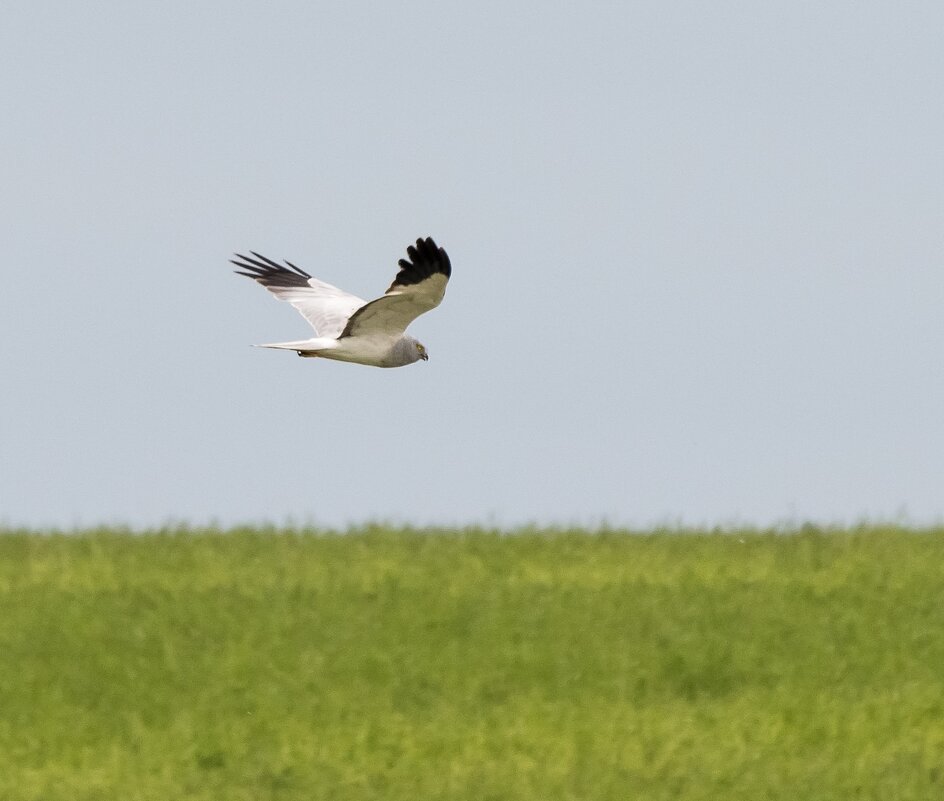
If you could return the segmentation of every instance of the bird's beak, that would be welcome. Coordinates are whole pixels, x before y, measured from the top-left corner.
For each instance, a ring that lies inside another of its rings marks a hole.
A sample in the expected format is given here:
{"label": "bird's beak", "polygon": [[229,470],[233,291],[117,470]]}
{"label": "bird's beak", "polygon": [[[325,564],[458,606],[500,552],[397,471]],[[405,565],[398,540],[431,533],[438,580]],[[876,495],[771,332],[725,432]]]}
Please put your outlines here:
{"label": "bird's beak", "polygon": [[429,358],[428,354],[424,352],[421,356],[421,357],[423,361],[427,361],[430,359]]}

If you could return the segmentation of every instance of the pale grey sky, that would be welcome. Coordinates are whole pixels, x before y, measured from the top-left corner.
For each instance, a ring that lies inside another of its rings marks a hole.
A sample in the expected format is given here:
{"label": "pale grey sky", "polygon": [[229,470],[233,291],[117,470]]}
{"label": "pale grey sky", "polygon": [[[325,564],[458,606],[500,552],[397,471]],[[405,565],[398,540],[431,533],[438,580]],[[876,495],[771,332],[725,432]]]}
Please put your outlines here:
{"label": "pale grey sky", "polygon": [[[33,524],[291,521],[339,525],[373,519],[415,523],[760,523],[877,519],[940,520],[944,511],[944,64],[944,6],[937,2],[273,3],[14,2],[6,4],[0,38],[4,243],[0,323],[0,523]],[[369,298],[387,288],[407,243],[428,234],[449,251],[455,269],[445,302],[410,328],[429,348],[431,360],[398,370],[380,370],[252,349],[249,344],[309,336],[304,320],[251,282],[232,274],[226,259],[249,249],[294,262],[318,277]]]}

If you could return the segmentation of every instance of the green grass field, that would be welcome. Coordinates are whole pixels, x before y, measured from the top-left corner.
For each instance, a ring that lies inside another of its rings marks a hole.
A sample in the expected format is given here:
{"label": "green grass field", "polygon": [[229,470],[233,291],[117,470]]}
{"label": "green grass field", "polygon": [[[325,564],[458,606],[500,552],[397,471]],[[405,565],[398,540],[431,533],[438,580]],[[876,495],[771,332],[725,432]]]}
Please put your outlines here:
{"label": "green grass field", "polygon": [[944,798],[944,530],[915,532],[873,526],[855,531],[704,534],[418,532],[372,528],[335,536],[273,531],[42,534],[0,533],[0,798],[4,801],[322,799],[328,801],[510,799],[875,800]]}

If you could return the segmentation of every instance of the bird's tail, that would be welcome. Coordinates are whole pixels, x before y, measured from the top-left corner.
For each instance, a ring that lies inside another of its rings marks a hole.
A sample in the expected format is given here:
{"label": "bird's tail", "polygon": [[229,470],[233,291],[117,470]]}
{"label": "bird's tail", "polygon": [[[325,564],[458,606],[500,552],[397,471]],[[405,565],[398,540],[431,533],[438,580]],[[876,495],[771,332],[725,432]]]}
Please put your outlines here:
{"label": "bird's tail", "polygon": [[292,350],[301,354],[315,356],[318,351],[329,350],[336,347],[336,340],[328,338],[316,338],[306,340],[276,343],[257,344],[253,347]]}

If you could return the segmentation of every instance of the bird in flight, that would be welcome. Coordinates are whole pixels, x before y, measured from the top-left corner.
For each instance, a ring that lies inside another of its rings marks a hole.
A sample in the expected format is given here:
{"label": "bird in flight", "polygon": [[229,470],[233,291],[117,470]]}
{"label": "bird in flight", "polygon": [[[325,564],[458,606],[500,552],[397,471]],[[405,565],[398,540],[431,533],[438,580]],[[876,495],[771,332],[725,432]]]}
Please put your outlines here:
{"label": "bird in flight", "polygon": [[266,344],[259,347],[293,350],[301,357],[319,357],[379,367],[398,367],[429,358],[425,346],[404,331],[415,318],[440,304],[451,272],[450,260],[444,249],[437,246],[432,238],[427,237],[406,248],[409,259],[400,259],[398,274],[383,296],[368,302],[312,277],[286,259],[284,267],[251,250],[252,258],[238,254],[230,262],[240,268],[234,272],[254,279],[278,298],[293,305],[313,327],[316,337],[305,340]]}

